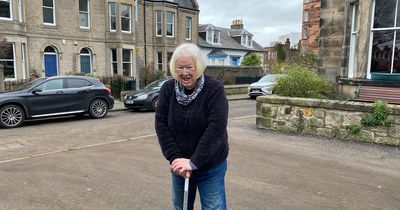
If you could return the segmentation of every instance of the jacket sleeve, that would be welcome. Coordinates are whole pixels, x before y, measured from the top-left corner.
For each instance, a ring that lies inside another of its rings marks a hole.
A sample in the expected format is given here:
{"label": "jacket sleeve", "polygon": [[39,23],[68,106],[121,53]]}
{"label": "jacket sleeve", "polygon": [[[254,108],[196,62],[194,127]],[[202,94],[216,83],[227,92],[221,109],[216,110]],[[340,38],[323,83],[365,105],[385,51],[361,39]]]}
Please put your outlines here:
{"label": "jacket sleeve", "polygon": [[221,146],[227,146],[227,133],[228,107],[228,102],[222,84],[217,83],[218,87],[215,88],[215,93],[210,96],[209,103],[207,109],[207,127],[204,133],[200,139],[198,145],[194,154],[192,155],[191,160],[198,168],[202,168],[214,155],[219,155],[215,153],[220,149]]}
{"label": "jacket sleeve", "polygon": [[171,132],[168,125],[168,121],[170,100],[173,93],[170,83],[166,82],[160,90],[159,97],[159,101],[156,112],[155,117],[155,129],[158,137],[158,141],[160,145],[163,155],[171,164],[174,159],[182,157],[182,153],[181,150],[177,144],[174,137]]}

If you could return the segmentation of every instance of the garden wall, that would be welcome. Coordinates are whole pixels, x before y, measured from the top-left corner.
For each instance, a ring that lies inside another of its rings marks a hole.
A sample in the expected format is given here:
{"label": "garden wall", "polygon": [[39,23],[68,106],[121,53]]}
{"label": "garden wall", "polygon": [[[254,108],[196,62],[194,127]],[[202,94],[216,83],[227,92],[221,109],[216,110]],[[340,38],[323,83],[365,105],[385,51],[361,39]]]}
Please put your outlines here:
{"label": "garden wall", "polygon": [[263,96],[257,97],[256,120],[257,128],[297,133],[314,135],[345,140],[349,140],[371,142],[380,144],[395,145],[400,145],[400,105],[388,105],[388,120],[393,121],[392,125],[388,127],[384,126],[362,126],[360,132],[353,134],[349,133],[346,129],[346,125],[361,125],[361,119],[372,112],[373,104],[360,102],[328,100],[301,98],[284,97],[272,95],[270,96]]}

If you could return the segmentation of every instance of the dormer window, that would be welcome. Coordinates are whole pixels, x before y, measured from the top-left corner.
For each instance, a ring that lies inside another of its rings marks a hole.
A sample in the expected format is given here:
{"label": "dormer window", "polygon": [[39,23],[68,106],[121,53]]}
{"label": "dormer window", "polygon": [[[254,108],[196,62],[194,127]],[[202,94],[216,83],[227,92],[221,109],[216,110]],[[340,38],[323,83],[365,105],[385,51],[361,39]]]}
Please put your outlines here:
{"label": "dormer window", "polygon": [[207,36],[206,34],[207,40],[207,42],[211,44],[219,44],[220,42],[220,31],[214,30],[207,30]]}
{"label": "dormer window", "polygon": [[243,34],[242,36],[241,34],[241,45],[245,46],[246,47],[252,47],[252,36],[247,34]]}

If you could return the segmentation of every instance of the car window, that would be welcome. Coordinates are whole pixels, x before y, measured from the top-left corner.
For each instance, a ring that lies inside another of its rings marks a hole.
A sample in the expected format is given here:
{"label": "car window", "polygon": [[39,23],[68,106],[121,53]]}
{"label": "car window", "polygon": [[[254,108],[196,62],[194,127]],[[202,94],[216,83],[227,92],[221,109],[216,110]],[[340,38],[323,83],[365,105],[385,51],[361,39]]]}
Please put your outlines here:
{"label": "car window", "polygon": [[43,83],[38,86],[37,85],[37,89],[41,89],[43,91],[54,90],[59,89],[63,89],[63,79],[52,79],[54,80],[50,80]]}
{"label": "car window", "polygon": [[93,84],[88,81],[84,79],[78,79],[75,78],[71,79],[67,79],[67,88],[78,88],[85,87],[93,85]]}
{"label": "car window", "polygon": [[157,80],[151,83],[145,87],[145,89],[160,88],[161,88],[161,87],[166,80],[167,82],[167,79],[160,79],[162,80]]}
{"label": "car window", "polygon": [[275,82],[276,78],[275,76],[271,75],[267,75],[263,77],[258,81],[261,82]]}
{"label": "car window", "polygon": [[28,83],[25,84],[21,87],[15,90],[17,90],[17,91],[29,89],[29,88],[33,87],[38,84],[44,80],[46,79],[44,78],[40,78],[38,79],[37,79]]}

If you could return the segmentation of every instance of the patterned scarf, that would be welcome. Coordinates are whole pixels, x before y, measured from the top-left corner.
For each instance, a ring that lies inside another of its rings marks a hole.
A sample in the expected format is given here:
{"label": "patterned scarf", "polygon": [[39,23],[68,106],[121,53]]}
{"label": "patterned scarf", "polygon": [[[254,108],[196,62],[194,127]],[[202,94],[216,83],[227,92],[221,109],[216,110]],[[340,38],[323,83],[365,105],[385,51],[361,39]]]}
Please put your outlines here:
{"label": "patterned scarf", "polygon": [[204,75],[200,75],[202,76],[199,78],[197,83],[193,91],[190,95],[186,95],[185,92],[184,88],[176,79],[175,82],[175,88],[176,98],[179,104],[186,106],[194,100],[203,88],[205,79],[204,80]]}

